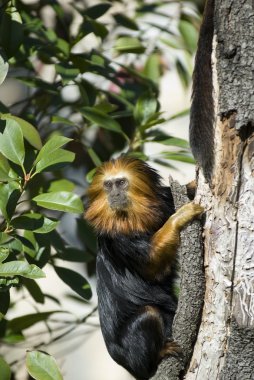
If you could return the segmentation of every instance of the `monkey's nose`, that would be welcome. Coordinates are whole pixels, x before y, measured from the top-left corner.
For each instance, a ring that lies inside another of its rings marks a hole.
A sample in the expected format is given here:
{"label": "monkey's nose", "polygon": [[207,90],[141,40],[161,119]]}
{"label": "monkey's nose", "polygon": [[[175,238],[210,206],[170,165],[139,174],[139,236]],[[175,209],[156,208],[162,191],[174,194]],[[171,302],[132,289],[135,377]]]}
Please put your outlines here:
{"label": "monkey's nose", "polygon": [[117,191],[112,191],[111,193],[111,197],[114,198],[118,199],[120,197],[121,193],[120,192],[116,190]]}

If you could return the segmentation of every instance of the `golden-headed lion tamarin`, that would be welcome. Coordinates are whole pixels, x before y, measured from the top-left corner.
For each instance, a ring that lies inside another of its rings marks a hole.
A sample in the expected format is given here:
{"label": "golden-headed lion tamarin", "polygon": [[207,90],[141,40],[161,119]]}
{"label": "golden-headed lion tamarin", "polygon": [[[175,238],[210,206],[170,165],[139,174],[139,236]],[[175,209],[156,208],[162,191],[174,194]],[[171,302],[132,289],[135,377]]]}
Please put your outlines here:
{"label": "golden-headed lion tamarin", "polygon": [[124,367],[139,380],[149,379],[155,372],[159,361],[166,355],[173,354],[178,351],[178,346],[172,339],[172,325],[177,303],[172,287],[175,276],[175,261],[176,251],[179,244],[180,232],[184,226],[203,211],[202,207],[193,203],[186,204],[174,213],[174,204],[170,189],[161,185],[161,179],[157,172],[141,160],[124,157],[104,163],[97,171],[88,191],[88,208],[86,212],[86,218],[94,227],[98,236],[97,277],[97,287],[100,323],[107,349],[114,360]]}

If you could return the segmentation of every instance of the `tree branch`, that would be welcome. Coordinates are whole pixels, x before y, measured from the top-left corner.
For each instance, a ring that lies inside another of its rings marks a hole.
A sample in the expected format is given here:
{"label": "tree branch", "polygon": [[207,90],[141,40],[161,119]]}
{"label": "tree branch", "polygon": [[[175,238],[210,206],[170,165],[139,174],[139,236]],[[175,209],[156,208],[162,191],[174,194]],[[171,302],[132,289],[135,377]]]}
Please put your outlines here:
{"label": "tree branch", "polygon": [[[204,297],[205,285],[203,262],[202,223],[198,219],[189,225],[181,234],[181,244],[178,252],[180,268],[180,291],[177,311],[173,325],[173,338],[178,342],[182,349],[182,354],[177,357],[170,356],[162,361],[159,366],[156,374],[151,380],[177,380],[181,379],[190,361],[200,322]],[[170,185],[174,200],[176,209],[190,201],[187,195],[187,191],[186,186],[181,186],[177,181],[172,181]]]}

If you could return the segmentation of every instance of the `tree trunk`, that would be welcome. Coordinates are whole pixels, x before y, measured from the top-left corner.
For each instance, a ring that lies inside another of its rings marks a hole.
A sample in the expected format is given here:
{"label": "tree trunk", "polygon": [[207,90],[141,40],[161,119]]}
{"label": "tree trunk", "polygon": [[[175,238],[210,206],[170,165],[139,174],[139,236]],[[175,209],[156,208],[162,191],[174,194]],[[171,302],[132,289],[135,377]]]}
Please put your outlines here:
{"label": "tree trunk", "polygon": [[[196,200],[206,207],[206,220],[204,226],[204,260],[206,287],[202,319],[191,360],[188,369],[173,375],[168,364],[172,359],[165,360],[161,365],[156,376],[156,380],[172,379],[201,380],[254,380],[254,374],[254,0],[215,0],[215,32],[213,54],[213,75],[215,110],[215,166],[211,184],[206,183],[201,172],[199,174]],[[192,275],[192,267],[188,275]]]}

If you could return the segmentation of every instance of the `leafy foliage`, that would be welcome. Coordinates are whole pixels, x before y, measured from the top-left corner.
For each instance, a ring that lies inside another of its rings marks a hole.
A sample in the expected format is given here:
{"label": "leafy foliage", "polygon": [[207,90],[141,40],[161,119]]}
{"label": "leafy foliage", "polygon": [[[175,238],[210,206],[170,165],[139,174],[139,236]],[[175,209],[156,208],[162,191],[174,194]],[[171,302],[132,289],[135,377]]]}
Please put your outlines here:
{"label": "leafy foliage", "polygon": [[[178,8],[179,17],[175,20],[171,15],[171,1],[151,2],[133,0],[136,9],[128,14],[124,1],[101,2],[87,8],[82,0],[70,1],[68,6],[60,1],[35,1],[30,3],[20,0],[0,1],[0,85],[7,83],[9,78],[21,87],[25,96],[9,106],[0,101],[0,342],[14,345],[26,340],[24,330],[40,322],[44,322],[46,328],[51,317],[62,309],[28,314],[12,319],[7,314],[9,309],[16,305],[10,299],[10,288],[26,289],[26,294],[34,303],[42,305],[48,297],[59,305],[59,301],[51,295],[45,294],[36,280],[44,277],[48,266],[52,266],[57,276],[86,303],[93,295],[88,281],[83,275],[61,265],[76,262],[88,266],[88,272],[92,271],[96,249],[95,236],[82,217],[85,188],[92,177],[96,166],[108,159],[116,152],[124,152],[168,165],[168,160],[193,162],[187,142],[164,132],[158,127],[167,121],[161,111],[158,99],[160,80],[165,71],[174,66],[186,88],[189,84],[192,66],[191,61],[196,45],[199,18],[195,5],[191,2],[174,2],[173,6]],[[27,352],[27,372],[35,379],[62,379],[54,358],[40,351]],[[146,142],[160,143],[164,147],[156,157],[144,155],[143,147]],[[5,360],[0,356],[0,372],[4,380],[11,379],[11,370]],[[65,217],[70,224],[70,213],[76,214],[73,229],[62,234]],[[60,333],[56,340],[86,320],[86,315],[82,320],[74,319],[69,330]],[[186,110],[170,119],[188,114]]]}

